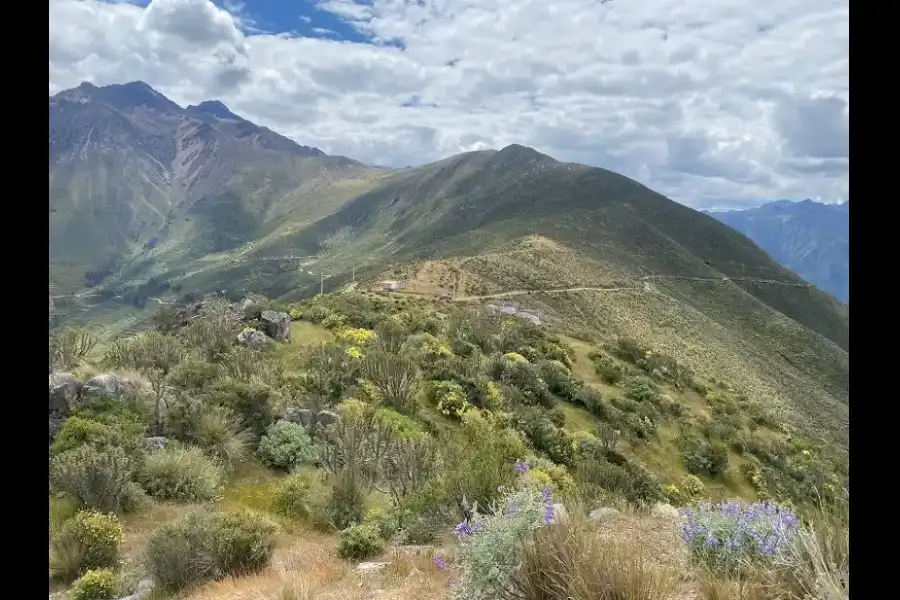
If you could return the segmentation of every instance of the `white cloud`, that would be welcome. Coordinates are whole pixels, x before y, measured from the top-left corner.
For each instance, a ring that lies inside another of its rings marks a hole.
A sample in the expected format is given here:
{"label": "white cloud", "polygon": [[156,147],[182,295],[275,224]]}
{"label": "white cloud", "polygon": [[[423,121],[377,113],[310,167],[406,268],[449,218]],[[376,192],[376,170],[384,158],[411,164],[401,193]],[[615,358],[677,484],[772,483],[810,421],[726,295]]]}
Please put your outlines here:
{"label": "white cloud", "polygon": [[[400,39],[403,49],[387,44],[364,44],[254,33],[246,15],[235,16],[205,0],[153,0],[148,7],[91,0],[50,0],[50,92],[88,81],[101,85],[142,79],[181,104],[219,98],[239,114],[307,144],[372,163],[399,166],[421,163],[458,152],[521,143],[558,158],[606,167],[633,177],[675,199],[700,208],[723,200],[820,197],[833,200],[849,197],[849,4],[843,0],[423,0],[330,1],[319,6],[350,21],[361,31],[382,42]],[[415,95],[421,107],[401,107]]]}

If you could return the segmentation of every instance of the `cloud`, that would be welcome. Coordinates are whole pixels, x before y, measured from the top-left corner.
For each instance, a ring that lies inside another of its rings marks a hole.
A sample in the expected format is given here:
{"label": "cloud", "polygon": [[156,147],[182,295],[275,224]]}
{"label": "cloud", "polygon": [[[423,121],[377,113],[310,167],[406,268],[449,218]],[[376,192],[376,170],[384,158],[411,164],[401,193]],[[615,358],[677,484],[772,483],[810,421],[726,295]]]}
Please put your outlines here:
{"label": "cloud", "polygon": [[849,7],[845,0],[421,0],[330,0],[317,6],[355,27],[371,43],[352,43],[333,38],[260,33],[252,28],[252,3],[215,5],[207,0],[154,0],[147,6],[91,0],[50,0],[50,93],[89,81],[101,85],[142,79],[182,105],[217,98],[245,117],[307,144],[375,164],[406,167],[459,152],[521,143],[561,159],[605,167],[626,174],[679,201],[700,208],[739,198],[749,202],[782,197],[849,198]]}

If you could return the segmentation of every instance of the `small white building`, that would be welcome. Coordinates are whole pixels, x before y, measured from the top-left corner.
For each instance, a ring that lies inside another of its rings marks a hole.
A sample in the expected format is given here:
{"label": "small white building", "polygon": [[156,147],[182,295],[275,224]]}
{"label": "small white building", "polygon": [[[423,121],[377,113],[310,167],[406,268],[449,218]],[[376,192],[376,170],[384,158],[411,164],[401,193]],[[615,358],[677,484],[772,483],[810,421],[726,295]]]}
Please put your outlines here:
{"label": "small white building", "polygon": [[384,291],[392,292],[403,288],[402,282],[396,281],[383,281],[379,283],[379,287]]}

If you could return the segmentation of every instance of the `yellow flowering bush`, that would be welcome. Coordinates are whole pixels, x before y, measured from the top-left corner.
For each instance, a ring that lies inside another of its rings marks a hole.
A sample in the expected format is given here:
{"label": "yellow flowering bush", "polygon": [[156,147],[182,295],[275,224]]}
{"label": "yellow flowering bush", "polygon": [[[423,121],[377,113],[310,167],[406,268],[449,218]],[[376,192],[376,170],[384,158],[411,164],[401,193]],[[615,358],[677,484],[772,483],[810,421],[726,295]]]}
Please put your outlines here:
{"label": "yellow flowering bush", "polygon": [[703,483],[699,478],[692,474],[687,474],[680,481],[680,487],[690,500],[696,499],[702,496],[705,490],[705,487]]}
{"label": "yellow flowering bush", "polygon": [[529,362],[524,356],[516,352],[509,352],[504,354],[504,358],[512,362],[527,363]]}
{"label": "yellow flowering bush", "polygon": [[339,340],[352,346],[364,346],[373,340],[377,337],[376,333],[372,330],[360,328],[345,328],[338,332],[337,336]]}
{"label": "yellow flowering bush", "polygon": [[364,357],[364,355],[360,348],[356,346],[348,346],[345,351],[346,355],[354,359],[360,359]]}
{"label": "yellow flowering bush", "polygon": [[687,503],[688,499],[684,492],[682,492],[675,484],[668,484],[664,486],[662,491],[668,502],[674,506],[681,506]]}
{"label": "yellow flowering bush", "polygon": [[117,579],[113,571],[109,569],[100,569],[96,570],[89,570],[82,575],[79,579],[75,581],[70,592],[70,600],[112,600],[116,595],[118,584]]}
{"label": "yellow flowering bush", "polygon": [[53,576],[58,579],[71,580],[91,569],[115,568],[118,564],[120,547],[123,537],[123,529],[121,523],[114,515],[87,511],[81,511],[63,524],[51,541],[50,571]]}

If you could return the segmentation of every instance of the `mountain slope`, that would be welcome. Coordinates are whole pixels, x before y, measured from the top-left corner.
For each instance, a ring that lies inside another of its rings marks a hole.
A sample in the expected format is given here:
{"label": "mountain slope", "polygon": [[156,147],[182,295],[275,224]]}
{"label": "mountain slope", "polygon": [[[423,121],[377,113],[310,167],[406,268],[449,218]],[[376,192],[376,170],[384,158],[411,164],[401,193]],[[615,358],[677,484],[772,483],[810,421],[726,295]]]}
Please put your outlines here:
{"label": "mountain slope", "polygon": [[775,201],[753,209],[709,212],[711,216],[725,223],[752,239],[777,260],[805,279],[845,302],[849,302],[849,203],[837,204],[823,204],[807,200],[801,202]]}
{"label": "mountain slope", "polygon": [[[51,222],[51,285],[60,285],[67,259],[77,268],[88,258],[108,271],[101,285],[92,289],[103,301],[78,298],[76,308],[55,307],[61,317],[133,323],[134,310],[123,307],[123,300],[141,307],[151,298],[172,303],[188,294],[256,292],[288,300],[385,278],[406,278],[409,292],[425,290],[434,297],[442,290],[461,297],[513,292],[569,333],[609,341],[627,335],[676,358],[705,376],[728,380],[751,398],[784,408],[785,417],[846,442],[849,396],[849,309],[776,262],[748,238],[713,218],[676,203],[634,181],[604,169],[560,162],[523,146],[462,154],[415,168],[392,171],[365,167],[348,159],[313,154],[265,129],[242,135],[250,126],[217,102],[180,109],[141,83],[131,90],[79,89],[51,98],[51,207],[68,209]],[[103,241],[100,250],[88,248],[81,231]],[[433,282],[425,272],[441,272]]]}
{"label": "mountain slope", "polygon": [[223,104],[211,102],[183,109],[142,82],[98,88],[87,83],[50,97],[50,284],[60,294],[98,283],[147,248],[154,247],[167,235],[202,241],[190,245],[189,255],[199,256],[229,248],[259,236],[270,224],[270,218],[284,214],[279,201],[302,185],[321,176],[331,183],[367,170],[358,163],[342,157],[327,157],[318,149],[306,147],[234,115]]}

